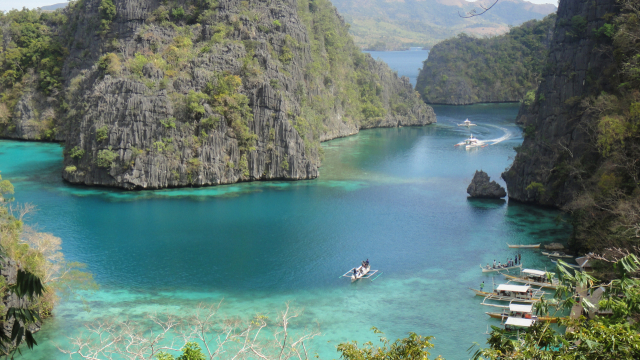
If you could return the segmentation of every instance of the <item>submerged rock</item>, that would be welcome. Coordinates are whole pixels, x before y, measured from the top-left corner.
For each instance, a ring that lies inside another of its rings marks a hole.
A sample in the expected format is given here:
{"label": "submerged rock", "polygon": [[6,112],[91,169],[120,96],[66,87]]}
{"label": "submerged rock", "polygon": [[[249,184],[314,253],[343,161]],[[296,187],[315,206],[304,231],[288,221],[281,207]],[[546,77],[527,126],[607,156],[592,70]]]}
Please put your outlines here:
{"label": "submerged rock", "polygon": [[562,244],[558,243],[551,243],[549,244],[544,246],[546,250],[564,250],[565,248]]}
{"label": "submerged rock", "polygon": [[467,193],[473,198],[488,198],[497,199],[505,197],[507,195],[504,188],[494,181],[490,181],[490,177],[483,171],[476,171],[473,179],[467,189]]}

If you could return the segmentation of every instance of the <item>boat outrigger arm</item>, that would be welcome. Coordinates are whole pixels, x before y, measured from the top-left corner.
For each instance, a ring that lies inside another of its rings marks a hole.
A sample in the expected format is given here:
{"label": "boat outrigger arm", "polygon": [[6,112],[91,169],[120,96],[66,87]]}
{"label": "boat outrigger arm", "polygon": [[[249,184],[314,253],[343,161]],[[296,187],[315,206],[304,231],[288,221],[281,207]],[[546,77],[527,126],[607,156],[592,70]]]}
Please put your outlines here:
{"label": "boat outrigger arm", "polygon": [[[357,278],[360,279],[367,279],[372,278],[375,274],[379,272],[379,270],[369,270],[367,273]],[[344,274],[343,273],[342,277],[350,278],[351,280],[353,273],[354,269],[358,269],[357,268],[353,268]]]}

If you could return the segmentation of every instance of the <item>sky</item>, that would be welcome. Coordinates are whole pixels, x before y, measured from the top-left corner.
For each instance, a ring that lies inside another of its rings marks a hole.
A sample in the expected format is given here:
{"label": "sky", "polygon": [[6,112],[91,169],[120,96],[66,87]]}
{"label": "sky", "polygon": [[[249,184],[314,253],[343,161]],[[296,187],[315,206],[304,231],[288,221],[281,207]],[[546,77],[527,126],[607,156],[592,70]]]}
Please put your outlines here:
{"label": "sky", "polygon": [[[58,3],[67,2],[64,0],[0,0],[0,11],[8,11],[13,8],[17,8],[21,9],[23,7],[31,8],[35,8],[54,4]],[[537,3],[539,4],[544,3],[548,3],[553,4],[557,6],[557,0],[527,0],[533,3]]]}

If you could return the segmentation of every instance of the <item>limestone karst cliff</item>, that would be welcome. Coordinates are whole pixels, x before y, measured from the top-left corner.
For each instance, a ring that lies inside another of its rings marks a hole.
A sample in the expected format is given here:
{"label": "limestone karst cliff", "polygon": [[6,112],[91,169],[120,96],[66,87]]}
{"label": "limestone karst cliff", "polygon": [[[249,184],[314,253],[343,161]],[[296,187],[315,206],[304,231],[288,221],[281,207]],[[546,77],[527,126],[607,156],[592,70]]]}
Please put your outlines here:
{"label": "limestone karst cliff", "polygon": [[521,106],[517,121],[524,126],[525,139],[511,167],[502,175],[507,184],[510,199],[559,207],[570,212],[574,230],[570,245],[577,251],[599,251],[613,247],[630,248],[636,246],[640,230],[640,169],[637,164],[640,157],[640,80],[638,76],[640,66],[640,26],[638,22],[640,11],[636,0],[569,1],[561,0],[549,58],[533,104]]}
{"label": "limestone karst cliff", "polygon": [[[45,19],[52,40],[61,43],[59,76],[60,86],[49,89],[42,86],[41,65],[36,65],[17,82],[22,89],[0,111],[0,131],[5,137],[29,139],[57,139],[65,142],[64,178],[73,183],[140,189],[223,184],[244,181],[276,179],[309,179],[317,177],[321,158],[320,141],[357,133],[362,128],[428,124],[436,121],[434,111],[422,103],[406,78],[400,78],[384,64],[359,51],[347,33],[348,28],[328,0],[268,0],[264,1],[212,0],[159,1],[151,0],[78,0],[54,17]],[[4,31],[5,50],[11,48],[11,31]]]}
{"label": "limestone karst cliff", "polygon": [[503,174],[510,198],[547,205],[562,206],[574,198],[581,185],[583,175],[570,171],[569,163],[579,161],[597,163],[599,156],[588,128],[580,125],[590,122],[594,115],[580,108],[580,102],[603,91],[613,91],[612,84],[603,72],[614,63],[611,55],[597,49],[608,41],[594,34],[618,11],[617,1],[613,0],[587,1],[570,1],[564,0],[559,3],[558,16],[547,63],[533,105],[522,105],[517,120],[525,126],[525,139],[511,168]]}

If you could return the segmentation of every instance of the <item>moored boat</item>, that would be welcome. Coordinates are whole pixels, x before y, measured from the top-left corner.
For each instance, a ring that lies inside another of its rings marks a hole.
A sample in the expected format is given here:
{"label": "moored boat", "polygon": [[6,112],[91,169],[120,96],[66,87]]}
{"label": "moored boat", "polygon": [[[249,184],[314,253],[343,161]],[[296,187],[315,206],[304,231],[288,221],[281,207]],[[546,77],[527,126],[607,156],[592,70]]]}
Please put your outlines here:
{"label": "moored boat", "polygon": [[534,286],[553,289],[557,289],[560,284],[556,278],[552,278],[552,282],[548,281],[547,272],[539,270],[531,269],[523,269],[519,276],[503,274],[508,280]]}
{"label": "moored boat", "polygon": [[492,292],[483,292],[485,291],[469,288],[478,296],[483,296],[485,300],[506,301],[516,301],[526,303],[533,303],[539,301],[544,292],[539,290],[531,289],[530,285],[521,285],[501,284]]}
{"label": "moored boat", "polygon": [[533,325],[537,320],[532,318],[532,319],[512,317],[508,317],[504,325],[506,331],[510,333],[517,334],[521,331],[524,331]]}
{"label": "moored boat", "polygon": [[477,125],[470,122],[469,119],[467,119],[462,123],[457,125],[460,126],[468,127],[473,126],[477,126]]}
{"label": "moored boat", "polygon": [[516,304],[512,303],[507,306],[503,306],[504,310],[501,312],[486,312],[490,317],[499,319],[503,321],[509,317],[531,319],[536,319],[539,321],[541,321],[553,323],[557,323],[558,319],[557,317],[543,316],[537,316],[533,315],[533,304]]}
{"label": "moored boat", "polygon": [[540,242],[539,244],[523,245],[512,245],[507,243],[508,247],[511,248],[540,248]]}
{"label": "moored boat", "polygon": [[517,264],[519,265],[515,265],[507,267],[495,267],[495,268],[490,266],[488,267],[483,267],[481,264],[480,267],[481,268],[483,273],[488,272],[508,271],[522,268],[522,264]]}

